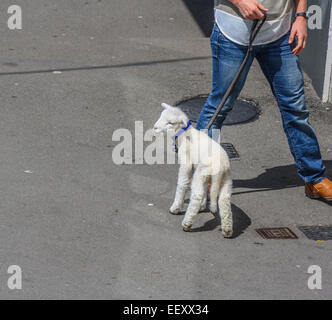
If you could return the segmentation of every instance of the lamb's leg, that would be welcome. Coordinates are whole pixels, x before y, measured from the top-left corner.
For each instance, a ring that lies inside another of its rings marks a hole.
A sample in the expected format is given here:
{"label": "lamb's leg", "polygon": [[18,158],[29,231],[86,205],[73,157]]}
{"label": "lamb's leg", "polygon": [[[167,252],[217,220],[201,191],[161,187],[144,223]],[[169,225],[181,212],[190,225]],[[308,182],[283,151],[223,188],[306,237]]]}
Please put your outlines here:
{"label": "lamb's leg", "polygon": [[194,175],[192,183],[190,202],[183,220],[182,225],[184,231],[189,231],[191,228],[193,224],[195,216],[197,215],[200,210],[200,207],[204,197],[205,185],[207,182],[207,177],[201,175],[199,168],[197,168]]}
{"label": "lamb's leg", "polygon": [[211,213],[216,214],[218,210],[218,203],[217,205],[218,198],[220,191],[220,187],[222,179],[222,175],[220,174],[215,174],[217,175],[213,175],[211,181],[210,196],[210,200],[209,211],[210,209]]}
{"label": "lamb's leg", "polygon": [[204,186],[204,193],[203,198],[201,202],[200,209],[200,211],[204,211],[206,209],[207,203],[207,199],[208,187],[208,183],[205,183]]}
{"label": "lamb's leg", "polygon": [[174,201],[169,211],[173,214],[179,214],[181,211],[183,207],[184,202],[185,194],[189,186],[191,177],[192,177],[192,172],[193,170],[192,165],[182,165],[179,170],[178,177],[177,187]]}
{"label": "lamb's leg", "polygon": [[221,221],[221,227],[223,236],[227,238],[231,237],[233,233],[233,221],[231,207],[232,182],[231,178],[229,173],[226,173],[223,179],[218,202]]}

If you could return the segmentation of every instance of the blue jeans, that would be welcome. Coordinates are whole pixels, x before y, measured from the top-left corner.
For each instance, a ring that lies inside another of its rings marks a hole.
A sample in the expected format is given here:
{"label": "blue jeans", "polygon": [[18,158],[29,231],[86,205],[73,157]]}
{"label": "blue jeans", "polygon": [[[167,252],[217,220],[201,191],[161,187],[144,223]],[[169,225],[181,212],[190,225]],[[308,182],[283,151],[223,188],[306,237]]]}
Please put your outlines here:
{"label": "blue jeans", "polygon": [[[289,33],[275,42],[264,45],[254,46],[247,65],[236,86],[208,133],[211,137],[213,129],[221,129],[223,122],[243,88],[252,62],[256,58],[271,87],[278,104],[281,114],[283,126],[293,156],[298,169],[299,176],[307,183],[317,183],[325,179],[325,169],[322,160],[318,142],[315,134],[308,121],[309,112],[306,108],[304,89],[304,81],[298,57],[293,54],[292,49],[295,45],[288,44]],[[226,38],[215,24],[211,37],[211,42],[213,61],[213,69],[212,90],[201,113],[197,122],[196,128],[200,130],[205,129],[241,64],[247,52],[247,47],[234,43]]]}

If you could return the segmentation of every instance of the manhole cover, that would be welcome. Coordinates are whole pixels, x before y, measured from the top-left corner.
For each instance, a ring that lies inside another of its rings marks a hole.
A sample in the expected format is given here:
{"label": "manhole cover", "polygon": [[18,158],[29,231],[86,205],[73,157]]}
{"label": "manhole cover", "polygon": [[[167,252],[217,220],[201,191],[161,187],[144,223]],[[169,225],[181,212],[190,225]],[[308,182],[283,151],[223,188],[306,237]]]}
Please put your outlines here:
{"label": "manhole cover", "polygon": [[230,159],[239,159],[240,157],[237,151],[233,145],[234,144],[228,143],[221,143],[222,148],[223,147],[227,154]]}
{"label": "manhole cover", "polygon": [[[233,109],[229,113],[223,124],[226,125],[233,125],[246,122],[252,121],[256,119],[258,115],[258,110],[253,103],[242,99],[238,99],[235,103]],[[181,102],[177,104],[180,109],[186,113],[191,121],[197,121],[200,113],[206,101],[207,96],[200,96],[198,97],[192,98]]]}
{"label": "manhole cover", "polygon": [[281,228],[266,228],[256,229],[256,231],[262,238],[267,239],[298,239],[298,238],[289,228],[283,227],[279,227]]}
{"label": "manhole cover", "polygon": [[332,226],[299,226],[298,229],[305,234],[306,237],[311,240],[332,240]]}

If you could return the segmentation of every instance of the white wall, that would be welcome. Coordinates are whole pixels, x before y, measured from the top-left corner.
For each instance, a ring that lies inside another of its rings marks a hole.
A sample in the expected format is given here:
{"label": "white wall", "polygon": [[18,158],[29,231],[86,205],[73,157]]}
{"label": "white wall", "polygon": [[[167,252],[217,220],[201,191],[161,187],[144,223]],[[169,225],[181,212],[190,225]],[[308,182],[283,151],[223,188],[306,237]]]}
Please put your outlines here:
{"label": "white wall", "polygon": [[329,38],[328,55],[327,60],[326,71],[327,77],[325,85],[325,92],[323,96],[323,101],[328,100],[332,103],[332,7],[331,5],[330,23],[329,34]]}
{"label": "white wall", "polygon": [[332,33],[330,30],[332,27],[331,0],[308,0],[308,6],[319,5],[322,10],[322,29],[318,29],[308,30],[308,43],[307,47],[301,55],[301,62],[304,70],[312,80],[312,84],[320,98],[325,102],[332,98],[331,95],[332,49]]}

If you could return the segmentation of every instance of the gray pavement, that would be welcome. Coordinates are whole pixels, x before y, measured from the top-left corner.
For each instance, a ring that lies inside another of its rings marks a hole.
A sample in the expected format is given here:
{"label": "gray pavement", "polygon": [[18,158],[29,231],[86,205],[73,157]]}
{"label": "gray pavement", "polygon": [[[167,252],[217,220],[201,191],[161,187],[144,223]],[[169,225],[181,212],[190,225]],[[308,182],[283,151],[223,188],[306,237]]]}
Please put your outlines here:
{"label": "gray pavement", "polygon": [[[232,161],[234,185],[233,210],[236,226],[236,238],[229,240],[223,239],[217,222],[210,213],[201,213],[195,224],[195,232],[185,234],[181,228],[182,216],[173,216],[167,213],[175,190],[177,165],[130,165],[116,166],[112,161],[112,151],[116,143],[112,141],[113,131],[121,127],[133,130],[135,120],[143,120],[146,129],[151,127],[160,114],[160,102],[174,103],[184,98],[208,93],[211,86],[211,64],[209,42],[186,6],[179,0],[162,1],[96,0],[55,0],[15,1],[23,8],[23,31],[11,31],[6,28],[6,9],[12,1],[3,0],[0,13],[2,41],[0,56],[1,133],[0,138],[1,154],[0,177],[0,299],[327,299],[332,297],[332,242],[316,242],[308,239],[297,229],[298,225],[332,225],[332,207],[322,202],[310,200],[305,197],[302,182],[298,177],[281,125],[280,115],[267,83],[255,63],[241,96],[258,101],[261,115],[256,122],[223,128],[223,140],[234,144],[241,156],[241,161]],[[307,80],[308,107],[312,110],[311,122],[318,135],[324,159],[332,176],[332,108],[328,105],[321,105]],[[299,236],[298,240],[263,240],[255,232],[256,227],[288,226]],[[7,287],[7,267],[14,264],[21,266],[23,273],[23,289],[11,291]],[[308,290],[309,265],[319,265],[322,269],[322,290]]]}

